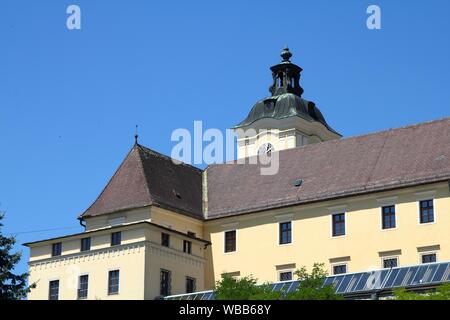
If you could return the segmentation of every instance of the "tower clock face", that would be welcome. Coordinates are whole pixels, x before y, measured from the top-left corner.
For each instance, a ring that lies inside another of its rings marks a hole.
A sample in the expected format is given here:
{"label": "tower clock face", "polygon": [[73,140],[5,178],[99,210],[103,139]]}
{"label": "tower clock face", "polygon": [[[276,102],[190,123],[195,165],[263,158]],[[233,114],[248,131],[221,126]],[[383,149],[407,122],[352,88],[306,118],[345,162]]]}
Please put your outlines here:
{"label": "tower clock face", "polygon": [[273,145],[270,143],[266,143],[262,145],[261,145],[258,151],[258,155],[269,154],[274,151],[275,151]]}

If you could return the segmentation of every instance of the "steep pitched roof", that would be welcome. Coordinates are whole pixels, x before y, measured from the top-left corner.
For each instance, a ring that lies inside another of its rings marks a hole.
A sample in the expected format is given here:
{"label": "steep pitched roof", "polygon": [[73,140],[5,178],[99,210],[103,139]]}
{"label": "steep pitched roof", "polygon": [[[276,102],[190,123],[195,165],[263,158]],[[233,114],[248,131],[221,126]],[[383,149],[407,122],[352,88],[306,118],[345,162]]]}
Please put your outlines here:
{"label": "steep pitched roof", "polygon": [[[446,180],[450,179],[450,118],[362,136],[324,142],[279,152],[279,171],[277,175],[265,176],[260,174],[260,165],[230,163],[209,166],[207,170],[208,192],[207,197],[208,201],[207,210],[208,219],[263,210],[290,205],[323,200],[384,190]],[[293,182],[297,179],[304,179],[301,187],[294,187]]]}
{"label": "steep pitched roof", "polygon": [[104,189],[92,205],[82,214],[81,218],[97,216],[123,210],[154,205],[170,209],[193,217],[202,218],[202,170],[185,164],[175,164],[171,158],[137,144],[135,144]]}

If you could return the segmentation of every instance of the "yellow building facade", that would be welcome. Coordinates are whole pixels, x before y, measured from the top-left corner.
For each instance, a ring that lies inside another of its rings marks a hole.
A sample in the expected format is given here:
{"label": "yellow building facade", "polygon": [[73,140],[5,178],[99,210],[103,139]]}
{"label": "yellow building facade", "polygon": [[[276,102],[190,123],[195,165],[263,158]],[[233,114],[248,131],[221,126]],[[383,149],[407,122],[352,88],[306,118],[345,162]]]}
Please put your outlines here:
{"label": "yellow building facade", "polygon": [[352,138],[343,138],[329,126],[315,104],[300,97],[303,91],[299,84],[301,68],[291,63],[289,49],[282,51],[283,62],[271,68],[273,80],[270,97],[257,102],[246,119],[233,128],[238,135],[238,158],[276,155],[278,173],[271,175],[261,175],[261,163],[245,164],[237,162],[210,165],[204,170],[185,164],[174,163],[171,158],[144,147],[136,142],[105,188],[90,207],[78,217],[85,230],[81,233],[27,243],[30,250],[30,282],[38,285],[29,293],[29,299],[152,299],[164,296],[212,289],[222,275],[243,276],[253,275],[260,283],[290,280],[296,269],[303,266],[310,268],[316,263],[324,263],[329,274],[340,274],[450,260],[450,118]]}

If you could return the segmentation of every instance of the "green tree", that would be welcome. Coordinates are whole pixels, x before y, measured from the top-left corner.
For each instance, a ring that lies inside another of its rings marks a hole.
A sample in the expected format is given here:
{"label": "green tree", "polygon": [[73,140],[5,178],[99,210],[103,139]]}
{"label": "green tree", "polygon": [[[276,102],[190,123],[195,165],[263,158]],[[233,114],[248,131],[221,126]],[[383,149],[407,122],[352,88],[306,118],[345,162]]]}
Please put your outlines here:
{"label": "green tree", "polygon": [[21,256],[21,252],[14,253],[10,253],[16,241],[15,237],[6,237],[2,235],[1,228],[4,226],[1,222],[4,217],[4,213],[0,212],[0,300],[13,300],[25,298],[30,289],[35,287],[34,284],[28,287],[27,284],[28,273],[24,273],[16,276],[13,272],[14,266],[20,261]]}
{"label": "green tree", "polygon": [[276,300],[280,298],[281,294],[280,292],[272,292],[269,284],[266,284],[258,286],[257,281],[253,276],[249,276],[240,278],[234,278],[228,275],[224,275],[221,281],[217,281],[216,285],[214,289],[214,295],[216,300]]}
{"label": "green tree", "polygon": [[288,300],[342,300],[343,296],[336,293],[333,285],[323,285],[326,277],[327,277],[327,272],[325,271],[324,264],[315,263],[311,272],[312,273],[308,273],[305,267],[301,267],[300,269],[296,270],[295,274],[300,282],[300,283],[296,290],[285,295],[285,299]]}
{"label": "green tree", "polygon": [[407,290],[403,288],[394,290],[394,295],[393,299],[396,300],[450,300],[450,283],[449,283],[438,286],[435,291],[431,291],[420,293],[412,292]]}
{"label": "green tree", "polygon": [[340,300],[344,298],[336,293],[333,285],[323,286],[324,281],[327,275],[322,264],[314,264],[312,271],[309,274],[304,266],[295,272],[301,283],[295,291],[288,293],[281,291],[272,291],[273,286],[269,283],[261,285],[257,285],[257,280],[253,276],[249,276],[236,279],[229,276],[224,276],[223,279],[217,282],[214,291],[216,300]]}
{"label": "green tree", "polygon": [[257,280],[252,275],[240,278],[234,278],[228,275],[224,275],[222,279],[216,283],[214,290],[215,298],[217,300],[278,300],[281,296],[281,292],[272,292],[270,284],[257,285]]}

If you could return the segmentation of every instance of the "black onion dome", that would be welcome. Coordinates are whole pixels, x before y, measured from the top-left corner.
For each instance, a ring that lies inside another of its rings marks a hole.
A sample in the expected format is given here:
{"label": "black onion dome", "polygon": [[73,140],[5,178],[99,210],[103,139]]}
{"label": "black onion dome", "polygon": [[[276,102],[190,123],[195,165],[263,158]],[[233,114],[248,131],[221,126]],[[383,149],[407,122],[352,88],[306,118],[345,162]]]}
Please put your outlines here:
{"label": "black onion dome", "polygon": [[318,107],[312,102],[306,100],[297,95],[290,93],[286,93],[276,96],[272,96],[259,101],[252,108],[246,119],[233,127],[238,128],[247,126],[258,120],[265,118],[282,119],[297,116],[311,122],[320,122],[329,130],[337,134],[339,134],[328,125]]}

